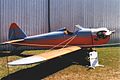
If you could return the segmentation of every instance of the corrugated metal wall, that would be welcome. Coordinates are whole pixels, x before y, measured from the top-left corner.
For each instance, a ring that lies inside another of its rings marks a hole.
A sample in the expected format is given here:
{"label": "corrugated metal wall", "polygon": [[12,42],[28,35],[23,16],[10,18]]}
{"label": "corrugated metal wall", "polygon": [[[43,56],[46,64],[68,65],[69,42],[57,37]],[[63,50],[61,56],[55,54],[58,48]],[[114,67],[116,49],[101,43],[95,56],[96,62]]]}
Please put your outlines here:
{"label": "corrugated metal wall", "polygon": [[112,30],[116,30],[115,36],[114,34],[112,37],[112,42],[116,42],[120,41],[120,36],[119,38],[120,32],[120,0],[51,0],[51,9],[50,7],[51,15],[51,24],[52,30],[58,29],[56,28],[63,26],[61,27],[66,27],[72,30],[75,28],[73,26],[76,24],[80,24],[82,26],[91,28],[96,27],[106,27]]}
{"label": "corrugated metal wall", "polygon": [[47,0],[0,0],[0,17],[1,15],[0,21],[1,19],[0,26],[0,33],[1,31],[0,38],[0,42],[7,40],[8,36],[8,33],[9,27],[12,22],[16,22],[28,35],[33,35],[47,32],[48,31],[47,27],[48,25],[47,20],[48,22],[47,16],[48,16],[47,12],[48,14],[47,10],[48,12],[47,7],[48,9],[46,2],[47,4]]}
{"label": "corrugated metal wall", "polygon": [[[118,42],[120,39],[119,34],[120,36],[120,0],[49,0],[50,2],[50,23],[51,31],[55,30],[62,27],[66,27],[72,31],[74,30],[74,26],[75,24],[79,24],[82,26],[91,28],[94,27],[106,27],[111,29],[111,30],[115,29],[116,30],[116,34],[112,36],[112,41]],[[0,23],[0,33],[1,31],[0,38],[0,42],[7,40],[9,26],[11,22],[17,22],[28,35],[33,35],[41,33],[44,33],[48,31],[48,0],[0,0]]]}

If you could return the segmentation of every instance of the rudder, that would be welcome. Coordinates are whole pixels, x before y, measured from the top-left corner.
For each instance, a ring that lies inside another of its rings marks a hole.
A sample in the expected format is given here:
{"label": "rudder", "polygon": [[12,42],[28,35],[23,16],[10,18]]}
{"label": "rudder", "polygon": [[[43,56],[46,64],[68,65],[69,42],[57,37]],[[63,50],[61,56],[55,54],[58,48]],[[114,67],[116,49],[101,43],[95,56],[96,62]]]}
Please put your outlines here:
{"label": "rudder", "polygon": [[24,39],[26,36],[26,34],[20,29],[16,23],[12,23],[10,26],[9,33],[9,40],[11,40]]}

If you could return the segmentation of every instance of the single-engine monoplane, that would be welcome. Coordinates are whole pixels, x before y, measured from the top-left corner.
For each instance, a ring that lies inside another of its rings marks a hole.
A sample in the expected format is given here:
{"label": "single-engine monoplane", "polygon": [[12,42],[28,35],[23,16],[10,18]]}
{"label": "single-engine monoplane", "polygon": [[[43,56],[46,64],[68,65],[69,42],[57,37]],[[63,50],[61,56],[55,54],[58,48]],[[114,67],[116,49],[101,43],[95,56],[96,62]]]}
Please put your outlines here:
{"label": "single-engine monoplane", "polygon": [[108,43],[110,39],[110,36],[116,31],[111,31],[106,28],[95,28],[91,29],[87,28],[84,28],[79,25],[75,25],[75,27],[79,28],[76,31],[72,32],[66,29],[67,28],[62,28],[55,31],[43,34],[36,35],[32,36],[27,36],[23,30],[18,27],[19,26],[15,23],[12,23],[9,30],[9,41],[4,42],[2,43],[3,45],[8,44],[10,44],[14,46],[18,45],[17,46],[17,47],[22,46],[28,46],[39,47],[41,49],[45,49],[52,50],[41,54],[35,55],[25,58],[11,62],[7,63],[10,65],[19,65],[30,64],[40,62],[54,58],[60,56],[71,53],[72,52],[78,50],[82,48],[91,48],[91,49],[96,46],[102,46],[109,45],[105,43]]}

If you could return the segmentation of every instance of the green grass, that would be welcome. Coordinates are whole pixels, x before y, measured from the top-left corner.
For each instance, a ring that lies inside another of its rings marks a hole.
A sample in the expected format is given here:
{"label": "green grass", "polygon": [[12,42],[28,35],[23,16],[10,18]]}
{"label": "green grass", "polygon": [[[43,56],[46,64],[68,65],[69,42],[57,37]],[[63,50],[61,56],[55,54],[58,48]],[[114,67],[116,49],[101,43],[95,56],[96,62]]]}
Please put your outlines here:
{"label": "green grass", "polygon": [[[104,68],[100,67],[98,67],[94,70],[88,70],[83,66],[78,65],[74,64],[63,69],[59,71],[58,71],[55,73],[44,78],[46,80],[73,80],[73,79],[76,80],[80,80],[78,79],[83,80],[119,80],[120,78],[120,47],[109,47],[105,48],[97,48],[97,50],[99,53],[99,58],[100,64],[106,65],[105,66]],[[25,66],[21,66],[9,67],[9,71],[8,73],[7,62],[7,58],[8,60],[8,61],[12,61],[20,58],[24,58],[23,57],[17,56],[10,56],[8,57],[0,57],[0,79],[2,79],[4,77],[10,75],[8,74],[12,74],[23,69],[31,68],[37,65],[38,64],[29,65]],[[42,50],[35,50],[33,51],[26,51],[22,53],[24,54],[28,54],[30,55],[39,54],[46,51]],[[36,73],[37,75],[37,72]]]}
{"label": "green grass", "polygon": [[[120,48],[118,47],[110,47],[112,48],[106,47],[108,48],[98,48],[97,51],[99,52],[99,56],[100,58],[99,59],[101,64],[102,64],[106,65],[115,69],[119,69],[120,67]],[[112,63],[112,64],[111,65],[111,63]]]}
{"label": "green grass", "polygon": [[66,80],[66,79],[70,80],[68,79],[73,80],[120,80],[120,47],[108,47],[106,48],[99,48],[95,49],[99,52],[99,63],[104,65],[106,67],[98,67],[94,70],[87,70],[84,66],[76,65],[72,65],[60,71],[59,71],[56,73],[45,78],[45,80]]}

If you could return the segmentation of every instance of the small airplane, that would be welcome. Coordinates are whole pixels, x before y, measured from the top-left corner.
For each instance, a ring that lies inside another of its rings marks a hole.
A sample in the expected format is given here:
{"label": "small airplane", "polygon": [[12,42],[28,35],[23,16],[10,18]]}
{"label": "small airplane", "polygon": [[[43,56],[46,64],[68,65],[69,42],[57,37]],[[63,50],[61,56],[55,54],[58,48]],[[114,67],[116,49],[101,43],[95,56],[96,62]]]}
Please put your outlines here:
{"label": "small airplane", "polygon": [[20,46],[29,46],[38,47],[42,49],[46,49],[51,50],[51,51],[36,55],[31,56],[26,58],[22,58],[22,59],[7,63],[10,65],[14,65],[12,66],[18,65],[22,65],[31,64],[44,61],[60,56],[67,54],[80,49],[83,48],[91,48],[97,46],[101,46],[110,45],[105,43],[108,43],[110,39],[110,35],[114,33],[115,31],[116,30],[111,31],[106,28],[93,28],[95,29],[84,28],[79,25],[74,25],[79,29],[73,32],[70,31],[65,28],[62,28],[55,31],[43,34],[31,36],[27,36],[23,31],[23,30],[20,29],[16,23],[12,23],[10,26],[9,33],[9,41],[7,41],[0,44],[6,45],[5,44],[17,45],[17,47]]}

